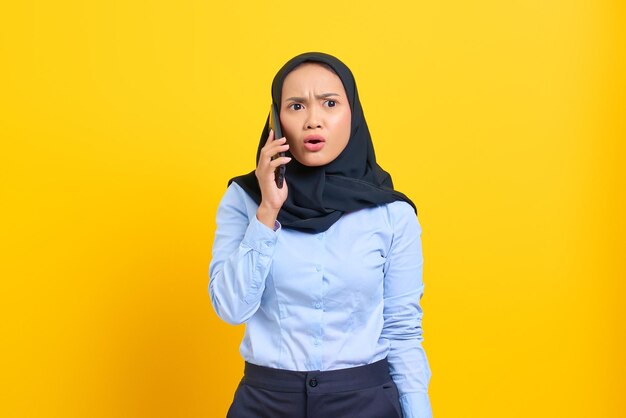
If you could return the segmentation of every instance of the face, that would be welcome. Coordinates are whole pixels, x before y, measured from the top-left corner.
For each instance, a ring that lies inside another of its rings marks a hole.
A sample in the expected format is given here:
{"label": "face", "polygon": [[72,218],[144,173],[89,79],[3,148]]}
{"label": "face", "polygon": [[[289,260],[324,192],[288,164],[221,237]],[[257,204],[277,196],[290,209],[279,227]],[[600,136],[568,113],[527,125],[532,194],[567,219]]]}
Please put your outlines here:
{"label": "face", "polygon": [[351,121],[351,112],[347,96],[340,78],[332,71],[318,64],[312,63],[306,63],[299,66],[288,74],[283,82],[280,115],[283,132],[290,146],[290,153],[302,164],[308,166],[320,166],[332,162],[343,150],[346,146],[350,137]]}

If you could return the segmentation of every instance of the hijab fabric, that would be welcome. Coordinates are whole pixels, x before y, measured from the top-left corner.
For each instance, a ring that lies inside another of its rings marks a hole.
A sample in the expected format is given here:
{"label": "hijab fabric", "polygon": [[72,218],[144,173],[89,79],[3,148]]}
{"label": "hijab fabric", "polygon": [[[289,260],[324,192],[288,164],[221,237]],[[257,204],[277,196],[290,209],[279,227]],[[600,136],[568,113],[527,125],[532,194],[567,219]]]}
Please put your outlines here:
{"label": "hijab fabric", "polygon": [[[372,141],[359,99],[356,84],[352,73],[348,67],[338,59],[330,55],[317,52],[309,52],[297,56],[288,61],[277,73],[272,84],[272,101],[280,109],[283,82],[288,74],[299,65],[308,62],[324,63],[331,67],[341,80],[347,95],[351,111],[351,124],[350,137],[345,149],[340,153],[336,159],[325,165],[314,167],[304,166],[294,158],[286,165],[285,177],[289,190],[288,196],[277,216],[283,228],[291,228],[310,233],[318,233],[326,231],[345,213],[388,203],[399,200],[408,202],[417,213],[414,203],[408,197],[394,189],[391,176],[377,164]],[[254,170],[247,174],[232,179],[227,183],[236,182],[259,205],[262,196]],[[258,164],[261,149],[265,145],[269,132],[269,115],[258,144],[256,160]]]}

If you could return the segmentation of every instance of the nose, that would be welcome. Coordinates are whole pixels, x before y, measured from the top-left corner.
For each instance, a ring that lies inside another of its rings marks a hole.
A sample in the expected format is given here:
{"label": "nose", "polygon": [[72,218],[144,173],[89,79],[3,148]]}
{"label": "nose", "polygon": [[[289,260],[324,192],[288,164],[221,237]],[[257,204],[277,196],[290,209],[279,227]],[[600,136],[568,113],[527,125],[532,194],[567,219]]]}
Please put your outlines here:
{"label": "nose", "polygon": [[310,109],[307,114],[307,118],[305,122],[305,129],[310,129],[321,128],[321,125],[318,112],[314,109]]}

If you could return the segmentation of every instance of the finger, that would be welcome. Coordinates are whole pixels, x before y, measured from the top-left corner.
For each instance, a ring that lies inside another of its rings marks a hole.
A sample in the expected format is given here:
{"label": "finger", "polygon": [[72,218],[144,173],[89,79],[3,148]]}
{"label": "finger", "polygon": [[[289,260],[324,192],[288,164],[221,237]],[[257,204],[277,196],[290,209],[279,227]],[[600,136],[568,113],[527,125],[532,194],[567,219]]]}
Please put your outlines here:
{"label": "finger", "polygon": [[274,172],[275,169],[281,165],[285,165],[289,163],[292,159],[292,157],[278,157],[274,159],[261,162],[260,160],[256,170],[256,174],[263,177],[270,174]]}
{"label": "finger", "polygon": [[280,157],[271,161],[269,164],[270,167],[275,168],[281,165],[285,165],[291,161],[292,159],[292,157]]}
{"label": "finger", "polygon": [[274,137],[274,133],[273,129],[270,129],[268,136],[268,138],[265,145],[268,146],[266,145],[270,144],[272,140],[273,142]]}
{"label": "finger", "polygon": [[271,158],[273,157],[280,152],[284,152],[288,150],[290,145],[286,144],[273,143],[265,146],[261,151],[264,158]]}
{"label": "finger", "polygon": [[268,154],[273,155],[275,155],[281,152],[285,152],[289,149],[289,145],[287,144],[278,144],[274,145],[274,143],[272,146],[268,147]]}
{"label": "finger", "polygon": [[265,147],[269,147],[277,145],[281,145],[286,143],[286,138],[284,137],[274,140],[268,141],[265,146]]}

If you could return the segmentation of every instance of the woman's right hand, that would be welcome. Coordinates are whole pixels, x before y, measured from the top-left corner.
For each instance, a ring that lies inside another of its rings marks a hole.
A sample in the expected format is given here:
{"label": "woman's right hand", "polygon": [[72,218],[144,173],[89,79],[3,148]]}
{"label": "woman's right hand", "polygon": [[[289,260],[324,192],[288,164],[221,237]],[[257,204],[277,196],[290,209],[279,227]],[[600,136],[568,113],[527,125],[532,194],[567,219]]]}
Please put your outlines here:
{"label": "woman's right hand", "polygon": [[280,165],[286,164],[292,159],[289,157],[280,157],[271,159],[279,153],[287,151],[289,148],[285,137],[274,140],[274,131],[270,130],[266,143],[261,150],[258,164],[255,172],[262,194],[262,199],[257,212],[257,219],[272,229],[279,211],[286,199],[288,194],[287,180],[286,177],[282,188],[278,188],[275,181],[275,169]]}

